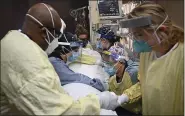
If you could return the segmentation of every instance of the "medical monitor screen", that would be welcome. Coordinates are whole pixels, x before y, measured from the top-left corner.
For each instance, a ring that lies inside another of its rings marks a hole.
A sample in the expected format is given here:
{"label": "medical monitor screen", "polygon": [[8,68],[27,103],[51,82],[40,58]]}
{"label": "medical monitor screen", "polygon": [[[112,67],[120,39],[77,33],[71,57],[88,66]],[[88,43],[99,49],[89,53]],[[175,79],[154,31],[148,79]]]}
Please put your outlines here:
{"label": "medical monitor screen", "polygon": [[98,5],[99,15],[100,17],[111,16],[120,16],[119,5],[118,0],[98,0]]}

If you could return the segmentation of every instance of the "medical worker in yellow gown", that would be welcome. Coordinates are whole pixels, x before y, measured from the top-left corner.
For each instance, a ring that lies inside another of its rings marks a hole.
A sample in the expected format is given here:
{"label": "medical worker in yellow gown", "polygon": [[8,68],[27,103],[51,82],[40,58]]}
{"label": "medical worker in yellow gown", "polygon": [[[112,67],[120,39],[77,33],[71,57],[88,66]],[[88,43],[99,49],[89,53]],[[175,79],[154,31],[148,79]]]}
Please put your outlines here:
{"label": "medical worker in yellow gown", "polygon": [[[145,2],[133,9],[128,15],[129,21],[134,21],[138,20],[142,17],[151,17],[151,24],[143,26],[137,26],[143,24],[140,22],[135,26],[127,26],[131,24],[137,24],[135,23],[125,23],[125,27],[122,28],[129,28],[133,39],[133,45],[134,51],[140,53],[140,62],[138,76],[139,82],[134,85],[126,90],[122,91],[122,100],[120,99],[122,104],[128,104],[136,102],[142,98],[142,115],[184,115],[184,105],[183,107],[184,102],[183,97],[184,99],[184,64],[184,30],[174,24],[168,16],[163,7],[155,3]],[[126,96],[130,99],[127,101],[124,96]]]}
{"label": "medical worker in yellow gown", "polygon": [[0,107],[1,115],[15,114],[20,115],[74,115],[100,115],[100,108],[110,110],[114,110],[118,105],[117,101],[118,97],[113,93],[107,91],[103,92],[98,95],[92,94],[81,98],[77,100],[75,100],[65,92],[61,85],[59,78],[52,65],[48,60],[48,56],[58,45],[58,40],[61,36],[65,27],[64,21],[60,19],[60,17],[56,11],[49,5],[42,3],[38,3],[30,8],[26,15],[22,30],[22,31],[15,30],[9,31],[1,41],[1,93],[0,99],[1,105]]}
{"label": "medical worker in yellow gown", "polygon": [[[109,50],[103,52],[102,57],[105,63],[109,63],[109,65],[107,64],[105,64],[104,68],[107,73],[111,76],[109,80],[109,90],[115,92],[116,95],[122,95],[123,92],[128,89],[134,85],[139,82],[138,77],[139,62],[131,60],[129,56],[128,58],[128,54],[124,47],[118,43],[117,43],[113,46],[111,46]],[[139,101],[127,104],[122,104],[122,107],[127,110],[136,114],[141,113],[142,108],[141,107],[141,100],[137,100]],[[125,100],[128,100],[128,98],[126,95],[124,96],[121,97]]]}

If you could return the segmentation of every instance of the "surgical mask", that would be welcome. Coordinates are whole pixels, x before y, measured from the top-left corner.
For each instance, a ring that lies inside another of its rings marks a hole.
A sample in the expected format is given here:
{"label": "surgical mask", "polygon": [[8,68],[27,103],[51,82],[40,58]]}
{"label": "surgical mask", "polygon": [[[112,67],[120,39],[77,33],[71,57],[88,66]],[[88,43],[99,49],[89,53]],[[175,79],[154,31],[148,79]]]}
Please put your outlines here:
{"label": "surgical mask", "polygon": [[[60,42],[60,45],[62,45],[62,48],[63,52],[66,54],[64,50],[65,49],[69,52],[71,52],[72,50],[72,55],[67,57],[67,61],[69,65],[70,62],[76,61],[74,60],[77,60],[81,53],[79,51],[81,51],[81,47],[80,46],[80,50],[78,50],[78,52],[73,51],[71,47],[71,45],[70,47],[71,43],[69,43],[65,35],[66,34],[63,34],[64,38],[65,38],[66,42]],[[68,45],[70,49],[71,50],[68,49],[64,46],[63,45]]]}
{"label": "surgical mask", "polygon": [[104,68],[103,68],[105,72],[109,74],[109,76],[111,76],[115,75],[118,70],[120,67],[116,70],[115,66],[117,63],[114,65],[112,65],[106,62],[103,63]]}
{"label": "surgical mask", "polygon": [[70,62],[73,62],[78,59],[78,58],[80,55],[80,53],[79,52],[75,52],[73,51],[71,56],[70,56],[66,59]]}
{"label": "surgical mask", "polygon": [[72,51],[72,55],[71,56],[67,56],[66,52],[64,50],[65,49],[69,52],[71,51],[69,50],[64,46],[62,46],[62,50],[63,50],[64,54],[61,53],[61,55],[66,55],[67,57],[67,62],[66,60],[67,64],[66,62],[67,65],[73,62],[78,59],[79,55],[80,57],[80,52],[78,51],[79,52]]}
{"label": "surgical mask", "polygon": [[116,74],[117,72],[121,67],[120,65],[116,70],[115,66],[120,62],[117,62],[116,64],[112,66],[110,65],[104,65],[104,71],[108,73],[110,77],[111,76],[112,76]]}
{"label": "surgical mask", "polygon": [[48,47],[46,50],[47,55],[51,54],[58,46],[58,39],[54,39],[51,43],[48,43],[49,46]]}
{"label": "surgical mask", "polygon": [[104,66],[104,71],[110,75],[108,76],[112,76],[115,75],[116,71],[115,67],[111,66],[106,66],[105,68]]}
{"label": "surgical mask", "polygon": [[103,48],[100,40],[98,42],[97,40],[96,48],[98,49],[102,49]]}
{"label": "surgical mask", "polygon": [[133,47],[134,51],[138,53],[145,52],[151,52],[152,50],[152,49],[148,44],[148,43],[143,40],[133,40]]}
{"label": "surgical mask", "polygon": [[[47,38],[45,38],[45,40],[48,44],[48,47],[45,52],[47,53],[47,55],[51,54],[54,50],[55,49],[58,47],[58,40],[61,36],[61,35],[57,37],[55,37],[55,29],[54,31],[54,35],[45,27],[44,26],[41,22],[31,15],[30,14],[26,14],[26,16],[28,16],[34,20],[35,21],[46,30]],[[55,28],[53,16],[50,10],[46,4],[42,3],[48,10],[50,14],[53,26],[53,28]],[[62,32],[63,28],[63,24],[60,31],[62,35],[63,30]],[[50,35],[53,39],[53,41],[51,41]]]}

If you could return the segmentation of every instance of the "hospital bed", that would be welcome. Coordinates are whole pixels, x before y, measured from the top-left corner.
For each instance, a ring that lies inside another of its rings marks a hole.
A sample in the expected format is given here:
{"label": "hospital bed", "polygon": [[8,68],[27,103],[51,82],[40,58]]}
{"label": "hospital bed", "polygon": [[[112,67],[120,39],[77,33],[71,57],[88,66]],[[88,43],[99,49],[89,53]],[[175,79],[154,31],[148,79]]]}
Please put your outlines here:
{"label": "hospital bed", "polygon": [[[109,75],[105,72],[104,71],[102,67],[98,65],[97,64],[101,62],[101,55],[97,52],[93,50],[89,49],[83,49],[82,53],[85,54],[87,54],[95,57],[97,61],[98,62],[94,65],[90,65],[78,63],[75,63],[69,64],[69,68],[75,72],[80,73],[81,73],[90,77],[91,78],[97,78],[103,81],[108,81]],[[88,85],[80,83],[73,83],[62,86],[66,92],[67,91],[70,96],[71,96],[76,100],[89,94],[99,94],[100,92],[100,91]],[[115,111],[101,109],[100,115],[117,115]],[[108,90],[108,85],[107,87]],[[108,84],[108,82],[106,83]]]}

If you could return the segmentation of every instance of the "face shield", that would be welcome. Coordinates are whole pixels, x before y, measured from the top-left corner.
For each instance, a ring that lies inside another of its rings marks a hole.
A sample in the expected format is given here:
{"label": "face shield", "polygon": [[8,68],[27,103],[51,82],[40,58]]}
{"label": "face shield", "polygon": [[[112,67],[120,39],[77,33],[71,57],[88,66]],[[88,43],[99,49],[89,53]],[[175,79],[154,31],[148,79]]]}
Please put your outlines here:
{"label": "face shield", "polygon": [[112,65],[118,63],[116,62],[120,62],[124,64],[126,63],[126,54],[125,56],[123,55],[127,53],[124,51],[124,53],[119,54],[115,52],[109,51],[103,51],[101,54],[103,62],[105,62]]}
{"label": "face shield", "polygon": [[[133,18],[129,19],[125,19],[120,22],[121,27],[124,28],[128,28],[132,29],[137,28],[145,28],[152,29],[153,31],[153,35],[156,39],[159,42],[156,44],[160,44],[161,42],[161,41],[157,34],[157,30],[162,26],[160,25],[163,25],[168,18],[168,15],[166,15],[166,17],[162,23],[157,26],[157,27],[152,24],[152,16],[146,16]],[[136,32],[131,32],[130,34],[129,32],[129,36],[132,40],[133,38],[133,46],[136,52],[149,52],[151,51],[153,46],[149,46],[148,43],[148,41],[144,41],[143,38],[142,33]]]}
{"label": "face shield", "polygon": [[112,56],[111,52],[107,51],[103,51],[101,54],[103,62],[105,62],[109,64],[115,64],[117,62]]}
{"label": "face shield", "polygon": [[73,62],[80,58],[81,54],[79,47],[72,48],[72,50],[68,49],[70,47],[64,47],[67,45],[65,44],[66,45],[62,44],[62,47],[60,41],[59,43],[60,44],[62,51],[61,49],[62,53],[60,53],[61,55],[66,56],[67,60],[68,63]]}
{"label": "face shield", "polygon": [[123,28],[135,28],[139,27],[150,26],[152,24],[151,20],[152,22],[152,17],[150,16],[142,16],[144,17],[139,17],[128,19],[124,19],[120,21],[120,26]]}
{"label": "face shield", "polygon": [[[145,16],[141,17],[138,17],[130,19],[125,19],[120,21],[120,24],[122,28],[129,28],[129,30],[136,28],[143,28],[148,26],[148,27],[152,26],[152,17],[150,16]],[[141,37],[141,34],[137,33],[130,32],[127,36],[131,37],[129,38],[135,40],[137,39],[138,41]]]}
{"label": "face shield", "polygon": [[125,64],[128,59],[128,54],[124,48],[124,47],[119,46],[116,42],[113,46],[112,45],[108,51],[104,51],[103,50],[102,57],[104,61],[113,63],[120,62]]}
{"label": "face shield", "polygon": [[[123,28],[127,28],[132,29],[139,28],[150,27],[152,24],[152,17],[150,16],[142,16],[144,17],[139,17],[128,19],[124,19],[121,21],[120,22],[121,27]],[[128,34],[129,38],[133,40],[133,44],[132,42],[133,46],[134,52],[140,53],[141,52],[150,52],[152,49],[151,48],[146,41],[143,40],[143,37],[141,33],[140,33],[131,32]]]}
{"label": "face shield", "polygon": [[120,66],[117,67],[118,63],[125,64],[126,64],[126,61],[124,60],[125,59],[120,57],[122,56],[115,53],[111,53],[110,51],[104,51],[102,54],[103,64],[103,68],[105,72],[106,72],[111,76],[112,76],[117,73],[117,71],[122,67]]}
{"label": "face shield", "polygon": [[[65,34],[63,34],[64,38],[65,38],[66,42],[61,42],[57,43],[61,46],[62,46],[62,49],[65,54],[66,56],[66,54],[71,53],[71,54],[67,56],[67,61],[69,62],[73,62],[77,60],[81,55],[82,57],[82,43],[78,42],[80,41],[76,41],[68,42],[68,41]],[[68,53],[65,53],[65,50],[69,51],[68,52]],[[68,48],[64,47],[66,46],[70,46]]]}

